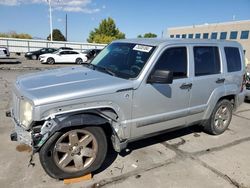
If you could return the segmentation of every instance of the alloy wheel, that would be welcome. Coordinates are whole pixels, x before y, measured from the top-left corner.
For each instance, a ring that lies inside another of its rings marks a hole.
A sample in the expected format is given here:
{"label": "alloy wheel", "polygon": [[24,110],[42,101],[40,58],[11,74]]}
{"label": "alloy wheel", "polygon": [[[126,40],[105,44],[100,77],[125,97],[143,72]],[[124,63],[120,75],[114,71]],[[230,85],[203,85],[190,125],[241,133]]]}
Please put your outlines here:
{"label": "alloy wheel", "polygon": [[65,133],[59,138],[55,145],[53,152],[54,159],[57,166],[64,171],[71,172],[75,172],[83,170],[88,168],[94,161],[96,157],[98,149],[98,146],[96,138],[89,132],[86,130],[77,129]]}

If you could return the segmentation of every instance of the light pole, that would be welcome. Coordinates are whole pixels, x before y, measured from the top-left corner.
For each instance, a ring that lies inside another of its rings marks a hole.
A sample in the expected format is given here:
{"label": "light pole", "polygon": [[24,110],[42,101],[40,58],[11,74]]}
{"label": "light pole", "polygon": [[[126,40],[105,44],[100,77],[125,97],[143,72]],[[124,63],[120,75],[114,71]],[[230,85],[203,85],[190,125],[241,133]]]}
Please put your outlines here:
{"label": "light pole", "polygon": [[47,1],[49,5],[49,9],[50,21],[50,36],[51,36],[50,40],[53,41],[53,33],[52,20],[52,11],[51,4],[51,0],[47,0]]}

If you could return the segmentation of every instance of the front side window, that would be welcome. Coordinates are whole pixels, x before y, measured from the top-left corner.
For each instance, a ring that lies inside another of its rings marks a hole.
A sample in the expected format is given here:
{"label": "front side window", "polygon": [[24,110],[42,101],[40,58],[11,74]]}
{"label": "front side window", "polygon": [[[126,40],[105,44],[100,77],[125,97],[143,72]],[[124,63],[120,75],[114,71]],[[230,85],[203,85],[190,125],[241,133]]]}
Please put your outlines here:
{"label": "front side window", "polygon": [[236,31],[232,31],[230,34],[230,39],[237,39],[238,32]]}
{"label": "front side window", "polygon": [[141,44],[129,43],[120,43],[116,42],[118,43],[112,43],[105,48],[94,58],[90,64],[91,66],[92,64],[94,69],[102,71],[105,70],[105,72],[113,73],[113,76],[116,76],[121,78],[128,79],[136,78],[139,74],[147,62],[153,52],[155,48],[154,46],[150,46]]}
{"label": "front side window", "polygon": [[248,39],[249,35],[249,31],[243,31],[242,30],[240,39]]}
{"label": "front side window", "polygon": [[67,55],[71,53],[68,51],[63,51],[59,53],[61,54],[59,55]]}
{"label": "front side window", "polygon": [[220,63],[219,52],[218,47],[202,46],[198,46],[200,47],[194,47],[193,51],[194,53],[195,74],[195,76],[199,76],[215,74],[219,74],[220,72]]}
{"label": "front side window", "polygon": [[239,49],[235,47],[226,47],[224,48],[226,57],[227,65],[228,72],[240,71],[241,69],[241,60],[240,56]]}
{"label": "front side window", "polygon": [[156,70],[168,70],[173,72],[174,79],[183,78],[187,77],[187,51],[186,47],[174,47],[166,50],[163,53],[158,60],[154,68],[154,72]]}
{"label": "front side window", "polygon": [[221,32],[220,35],[220,39],[224,39],[222,40],[226,39],[227,35],[227,32]]}
{"label": "front side window", "polygon": [[80,54],[77,52],[73,51],[69,51],[69,54]]}

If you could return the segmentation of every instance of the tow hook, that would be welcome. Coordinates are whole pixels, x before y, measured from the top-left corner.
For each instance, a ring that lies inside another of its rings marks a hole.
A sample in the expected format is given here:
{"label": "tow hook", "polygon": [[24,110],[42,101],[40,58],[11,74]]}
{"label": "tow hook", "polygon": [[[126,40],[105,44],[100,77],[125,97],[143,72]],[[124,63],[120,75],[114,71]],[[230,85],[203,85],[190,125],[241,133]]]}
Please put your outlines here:
{"label": "tow hook", "polygon": [[6,117],[11,117],[11,111],[6,111]]}
{"label": "tow hook", "polygon": [[10,137],[11,141],[17,141],[17,134],[18,133],[14,132],[10,134]]}

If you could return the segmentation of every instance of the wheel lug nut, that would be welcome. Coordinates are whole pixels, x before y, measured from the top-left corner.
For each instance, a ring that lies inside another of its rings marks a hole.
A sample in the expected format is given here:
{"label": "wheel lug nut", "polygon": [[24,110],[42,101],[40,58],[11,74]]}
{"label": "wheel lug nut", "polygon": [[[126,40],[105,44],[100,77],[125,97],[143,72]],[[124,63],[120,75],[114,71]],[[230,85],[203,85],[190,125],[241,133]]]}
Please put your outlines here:
{"label": "wheel lug nut", "polygon": [[73,152],[71,155],[72,156],[74,156]]}
{"label": "wheel lug nut", "polygon": [[78,146],[77,142],[74,146]]}

